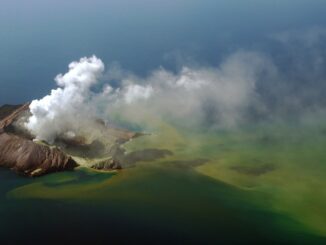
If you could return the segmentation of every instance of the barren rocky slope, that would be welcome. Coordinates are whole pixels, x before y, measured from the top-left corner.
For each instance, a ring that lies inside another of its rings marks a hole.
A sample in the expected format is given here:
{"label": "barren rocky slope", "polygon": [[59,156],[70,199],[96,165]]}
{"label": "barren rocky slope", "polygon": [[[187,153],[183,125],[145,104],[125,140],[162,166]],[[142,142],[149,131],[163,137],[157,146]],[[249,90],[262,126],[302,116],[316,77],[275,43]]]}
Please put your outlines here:
{"label": "barren rocky slope", "polygon": [[0,107],[0,166],[12,169],[18,173],[28,176],[39,176],[47,173],[73,169],[78,165],[72,158],[56,147],[52,147],[35,143],[30,139],[22,137],[24,136],[15,135],[11,132],[10,128],[17,118],[28,109],[28,104],[19,107],[13,106],[8,106]]}
{"label": "barren rocky slope", "polygon": [[142,161],[149,161],[167,156],[172,154],[172,152],[156,149],[147,149],[127,154],[122,145],[132,139],[145,134],[135,132],[106,125],[102,120],[94,120],[94,127],[93,132],[89,135],[78,135],[72,138],[58,137],[51,146],[47,142],[33,141],[34,137],[21,126],[20,120],[28,118],[29,110],[29,103],[18,106],[13,106],[7,105],[0,107],[0,167],[5,167],[13,170],[20,174],[28,176],[40,176],[48,173],[60,171],[71,170],[78,166],[82,166],[99,170],[116,170],[135,166],[135,163]]}

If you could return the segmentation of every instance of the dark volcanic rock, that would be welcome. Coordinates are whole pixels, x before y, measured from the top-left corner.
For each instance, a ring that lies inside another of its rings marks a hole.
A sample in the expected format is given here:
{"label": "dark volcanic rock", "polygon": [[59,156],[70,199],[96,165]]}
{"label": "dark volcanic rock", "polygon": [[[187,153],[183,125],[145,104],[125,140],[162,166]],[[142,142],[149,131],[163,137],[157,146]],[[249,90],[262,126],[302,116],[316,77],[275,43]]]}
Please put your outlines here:
{"label": "dark volcanic rock", "polygon": [[123,167],[130,167],[135,166],[137,162],[147,162],[154,161],[174,154],[171,151],[163,149],[145,149],[143,150],[137,151],[126,154],[123,154],[125,153],[118,155],[118,153],[115,157],[120,163],[121,161]]}
{"label": "dark volcanic rock", "polygon": [[56,147],[52,147],[45,145],[38,144],[21,136],[15,135],[8,129],[17,118],[29,108],[29,103],[19,107],[0,121],[0,166],[9,168],[21,174],[29,176],[39,176],[47,173],[74,169],[78,164],[69,156]]}
{"label": "dark volcanic rock", "polygon": [[122,169],[121,164],[117,161],[113,159],[106,159],[108,160],[103,160],[92,165],[91,168],[99,170],[118,170]]}

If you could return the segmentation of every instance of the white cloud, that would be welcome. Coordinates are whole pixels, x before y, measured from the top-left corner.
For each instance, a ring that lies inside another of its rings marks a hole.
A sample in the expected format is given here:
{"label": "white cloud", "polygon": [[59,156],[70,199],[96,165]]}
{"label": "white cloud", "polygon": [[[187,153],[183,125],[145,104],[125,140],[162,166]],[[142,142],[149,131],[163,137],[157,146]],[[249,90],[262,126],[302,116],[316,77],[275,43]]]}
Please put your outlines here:
{"label": "white cloud", "polygon": [[102,91],[98,94],[91,92],[92,85],[96,84],[104,71],[104,65],[102,61],[94,56],[90,58],[83,58],[69,65],[69,70],[65,75],[60,74],[55,79],[59,87],[43,98],[32,102],[30,108],[32,114],[25,126],[38,138],[52,143],[57,136],[77,135],[88,130],[96,117],[102,117],[102,119],[114,120],[113,115],[117,115],[127,121],[134,123],[149,122],[149,117],[165,120],[174,120],[185,125],[197,126],[208,122],[215,126],[232,127],[241,122],[248,109],[258,104],[258,98],[255,87],[260,73],[265,72],[272,66],[266,57],[257,53],[240,51],[232,55],[218,67],[200,67],[194,68],[184,67],[177,74],[161,68],[155,71],[147,78],[142,78],[115,68],[113,79],[119,79],[120,86],[114,87],[109,84],[105,84]]}
{"label": "white cloud", "polygon": [[89,58],[83,58],[78,62],[72,62],[69,66],[69,70],[65,75],[59,74],[55,79],[55,80],[60,88],[52,90],[50,94],[39,100],[33,100],[29,108],[32,114],[25,126],[39,139],[51,142],[59,135],[64,134],[69,131],[80,131],[93,114],[91,109],[92,105],[88,103],[90,96],[90,87],[96,83],[98,78],[104,70],[104,65],[102,61],[94,56]]}
{"label": "white cloud", "polygon": [[137,101],[137,100],[141,100],[143,99],[145,100],[149,98],[153,93],[153,89],[151,85],[143,86],[136,84],[129,84],[125,89],[124,98],[127,104],[130,104]]}
{"label": "white cloud", "polygon": [[233,126],[242,121],[243,115],[250,106],[254,106],[258,100],[255,87],[259,74],[269,69],[272,63],[265,57],[258,53],[240,51],[230,56],[226,61],[216,68],[212,67],[196,68],[184,67],[177,73],[170,72],[162,68],[153,72],[148,78],[139,78],[127,72],[124,77],[120,71],[121,87],[111,94],[111,103],[107,110],[108,115],[117,113],[124,116],[127,120],[132,121],[145,119],[149,114],[153,117],[176,119],[186,123],[203,123],[209,117],[213,124],[224,126]]}

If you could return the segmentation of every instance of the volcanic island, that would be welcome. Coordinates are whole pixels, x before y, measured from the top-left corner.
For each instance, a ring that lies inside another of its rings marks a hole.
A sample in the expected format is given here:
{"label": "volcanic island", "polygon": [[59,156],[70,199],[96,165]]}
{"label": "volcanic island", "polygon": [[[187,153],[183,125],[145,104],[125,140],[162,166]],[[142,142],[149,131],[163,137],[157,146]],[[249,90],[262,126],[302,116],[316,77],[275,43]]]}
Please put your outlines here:
{"label": "volcanic island", "polygon": [[30,102],[22,105],[4,105],[0,107],[0,167],[8,168],[20,175],[35,177],[54,172],[74,170],[77,167],[82,166],[104,171],[119,170],[133,165],[136,161],[141,160],[139,157],[151,160],[172,154],[171,152],[164,150],[149,149],[140,153],[126,154],[123,144],[131,140],[144,134],[106,125],[102,120],[94,119],[94,124],[98,133],[97,138],[78,135],[71,137],[62,136],[57,138],[51,145],[47,142],[39,140],[35,140],[33,135],[19,125],[30,116],[29,106]]}

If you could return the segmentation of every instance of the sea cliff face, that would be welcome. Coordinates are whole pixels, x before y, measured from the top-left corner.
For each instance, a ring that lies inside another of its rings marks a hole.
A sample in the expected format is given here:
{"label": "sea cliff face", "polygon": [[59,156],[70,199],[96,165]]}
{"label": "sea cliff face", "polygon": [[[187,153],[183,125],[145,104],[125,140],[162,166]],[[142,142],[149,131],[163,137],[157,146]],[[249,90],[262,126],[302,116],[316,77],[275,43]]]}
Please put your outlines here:
{"label": "sea cliff face", "polygon": [[0,167],[5,167],[25,176],[40,176],[48,173],[69,170],[71,170],[78,166],[86,167],[104,171],[119,170],[127,167],[131,167],[130,160],[126,158],[122,145],[132,139],[143,135],[131,131],[110,126],[99,120],[94,119],[94,130],[98,135],[90,140],[86,138],[78,136],[71,138],[58,137],[55,142],[51,145],[45,142],[33,141],[33,136],[21,127],[17,127],[17,124],[21,125],[20,120],[28,117],[29,111],[29,103],[26,104],[17,106],[7,105],[0,107]]}
{"label": "sea cliff face", "polygon": [[146,161],[152,161],[172,154],[172,152],[158,149],[147,149],[130,153],[126,153],[123,145],[132,139],[147,135],[142,133],[138,133],[127,130],[114,127],[94,118],[94,132],[95,137],[88,137],[88,135],[78,135],[73,138],[58,137],[52,145],[39,141],[34,141],[32,135],[20,125],[29,117],[29,103],[26,104],[18,106],[7,105],[0,107],[0,167],[8,168],[20,174],[33,177],[44,175],[48,173],[68,170],[72,170],[78,166],[106,171],[118,170],[126,168],[134,167],[137,162]]}
{"label": "sea cliff face", "polygon": [[48,173],[74,169],[78,164],[73,159],[58,148],[45,145],[38,144],[23,136],[14,134],[11,129],[12,124],[18,119],[20,115],[28,110],[30,104],[26,104],[21,106],[8,106],[8,105],[0,107],[0,167],[6,167],[20,174],[28,176],[40,176]]}

